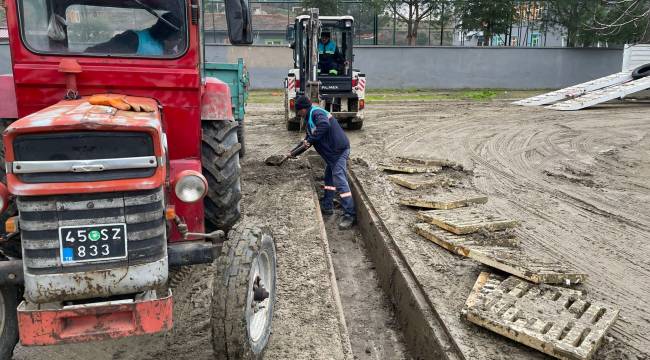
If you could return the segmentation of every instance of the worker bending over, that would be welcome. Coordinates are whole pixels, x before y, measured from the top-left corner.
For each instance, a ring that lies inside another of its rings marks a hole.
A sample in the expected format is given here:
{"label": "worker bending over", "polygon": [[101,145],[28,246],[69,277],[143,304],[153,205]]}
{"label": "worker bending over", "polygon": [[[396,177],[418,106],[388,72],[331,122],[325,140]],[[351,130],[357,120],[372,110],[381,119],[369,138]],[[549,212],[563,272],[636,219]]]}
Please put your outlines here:
{"label": "worker bending over", "polygon": [[354,202],[347,179],[347,163],[350,153],[350,144],[349,140],[335,117],[325,110],[312,104],[307,96],[300,96],[296,99],[295,106],[297,114],[304,119],[307,134],[303,141],[308,147],[313,145],[318,153],[326,163],[324,179],[324,188],[325,192],[320,205],[323,215],[333,215],[333,201],[337,191],[340,195],[341,203],[344,213],[339,222],[338,227],[343,230],[351,228],[356,220],[356,214]]}

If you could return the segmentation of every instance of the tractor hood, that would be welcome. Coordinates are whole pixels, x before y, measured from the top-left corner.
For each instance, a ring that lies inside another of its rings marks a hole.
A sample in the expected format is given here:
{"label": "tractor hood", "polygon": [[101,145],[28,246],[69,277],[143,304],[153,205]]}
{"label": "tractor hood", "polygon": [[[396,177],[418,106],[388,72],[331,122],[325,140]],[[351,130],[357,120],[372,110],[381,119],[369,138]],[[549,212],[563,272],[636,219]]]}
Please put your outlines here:
{"label": "tractor hood", "polygon": [[91,104],[88,97],[77,100],[65,100],[14,122],[5,130],[3,137],[7,170],[7,184],[11,193],[17,195],[48,195],[83,192],[122,191],[152,189],[161,186],[166,176],[165,163],[165,141],[158,104],[154,99],[105,95],[102,99],[119,99],[128,104],[134,104],[133,108],[150,110],[150,112],[124,111],[112,106]]}
{"label": "tractor hood", "polygon": [[108,130],[118,130],[126,128],[130,131],[143,131],[148,132],[155,131],[161,134],[161,116],[158,110],[158,104],[154,99],[131,97],[124,97],[128,102],[133,103],[145,104],[155,111],[152,112],[144,112],[124,111],[110,106],[98,105],[93,105],[88,102],[89,97],[76,100],[65,100],[16,121],[7,130],[5,134],[11,136],[16,133],[53,132],[75,130],[91,130],[95,129]]}

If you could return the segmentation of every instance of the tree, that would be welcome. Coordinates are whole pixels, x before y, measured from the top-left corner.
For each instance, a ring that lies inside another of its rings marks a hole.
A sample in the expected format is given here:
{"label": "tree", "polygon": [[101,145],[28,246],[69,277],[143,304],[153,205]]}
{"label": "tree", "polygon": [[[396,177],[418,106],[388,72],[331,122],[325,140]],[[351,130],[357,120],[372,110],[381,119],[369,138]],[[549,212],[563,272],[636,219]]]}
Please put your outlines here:
{"label": "tree", "polygon": [[592,29],[593,21],[603,10],[602,5],[600,0],[550,0],[547,2],[548,10],[546,13],[546,22],[549,26],[564,29],[566,33],[568,47],[583,46],[588,46],[597,40],[597,34]]}
{"label": "tree", "polygon": [[314,8],[319,8],[319,15],[326,16],[334,16],[338,15],[338,0],[303,0],[302,5],[305,9]]}
{"label": "tree", "polygon": [[404,21],[407,26],[407,43],[410,45],[416,45],[418,30],[420,23],[432,13],[438,11],[443,8],[443,4],[451,2],[448,0],[386,0],[386,7],[391,13]]}
{"label": "tree", "polygon": [[467,30],[483,31],[484,44],[488,46],[491,45],[493,35],[502,34],[506,34],[509,30],[514,20],[515,14],[514,8],[515,4],[515,0],[458,0],[455,5],[456,15],[459,21],[458,27]]}
{"label": "tree", "polygon": [[610,42],[622,44],[627,43],[645,42],[646,43],[650,41],[650,0],[609,0],[605,2],[606,10],[599,14],[595,19],[592,29],[604,39]]}

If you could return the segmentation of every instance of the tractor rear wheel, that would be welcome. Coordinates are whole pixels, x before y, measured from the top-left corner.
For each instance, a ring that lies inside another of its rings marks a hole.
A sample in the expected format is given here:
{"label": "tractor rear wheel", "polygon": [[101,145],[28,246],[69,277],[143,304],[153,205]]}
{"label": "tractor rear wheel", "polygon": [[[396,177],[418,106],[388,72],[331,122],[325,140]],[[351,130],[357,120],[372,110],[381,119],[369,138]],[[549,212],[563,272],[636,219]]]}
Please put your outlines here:
{"label": "tractor rear wheel", "polygon": [[238,142],[237,131],[239,127],[237,121],[202,121],[202,171],[208,182],[208,193],[204,199],[206,231],[210,232],[218,229],[226,231],[233,227],[240,217],[240,209],[241,191],[239,153],[241,146]]}
{"label": "tractor rear wheel", "polygon": [[276,254],[274,241],[269,231],[255,227],[246,227],[232,231],[223,246],[221,255],[217,260],[217,270],[214,277],[211,317],[213,347],[216,359],[261,359],[269,341],[276,294]]}
{"label": "tractor rear wheel", "polygon": [[0,288],[0,359],[11,359],[12,357],[14,348],[18,341],[18,326],[17,321],[18,291],[15,286],[4,286]]}

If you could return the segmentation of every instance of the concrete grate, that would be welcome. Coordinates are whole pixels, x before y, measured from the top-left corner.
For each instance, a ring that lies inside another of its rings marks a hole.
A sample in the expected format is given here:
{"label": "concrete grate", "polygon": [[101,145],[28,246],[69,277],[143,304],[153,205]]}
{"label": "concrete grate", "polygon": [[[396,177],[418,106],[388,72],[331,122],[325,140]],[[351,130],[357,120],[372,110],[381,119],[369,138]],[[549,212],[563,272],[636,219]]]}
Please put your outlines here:
{"label": "concrete grate", "polygon": [[389,175],[388,178],[390,181],[396,184],[407,188],[412,190],[416,190],[421,188],[441,186],[450,186],[455,184],[455,181],[446,177],[442,176],[437,176],[425,178],[421,178],[409,177],[397,175]]}
{"label": "concrete grate", "polygon": [[431,224],[419,223],[415,225],[415,232],[421,236],[452,252],[475,260],[489,266],[530,281],[534,283],[561,284],[569,285],[584,282],[586,278],[586,274],[576,272],[560,262],[538,256],[533,257],[526,254],[519,248],[517,240],[506,237],[502,239],[496,238],[483,239],[475,235],[466,235],[462,236],[449,233]]}
{"label": "concrete grate", "polygon": [[423,196],[419,197],[408,197],[400,199],[400,204],[413,207],[433,209],[453,209],[461,207],[465,207],[474,204],[485,204],[488,200],[487,196],[450,193],[442,193],[440,194]]}
{"label": "concrete grate", "polygon": [[606,333],[618,317],[619,310],[604,304],[587,299],[581,292],[570,289],[545,285],[535,285],[513,276],[504,279],[498,276],[484,272],[480,274],[466,303],[465,314],[469,321],[516,341],[552,356],[561,359],[582,360],[591,358],[601,343]]}
{"label": "concrete grate", "polygon": [[438,210],[420,211],[417,215],[419,219],[437,226],[458,235],[473,233],[481,230],[496,231],[512,228],[520,224],[518,221],[505,218],[492,209],[482,206],[475,206],[477,207],[460,208],[449,211],[443,210]]}

